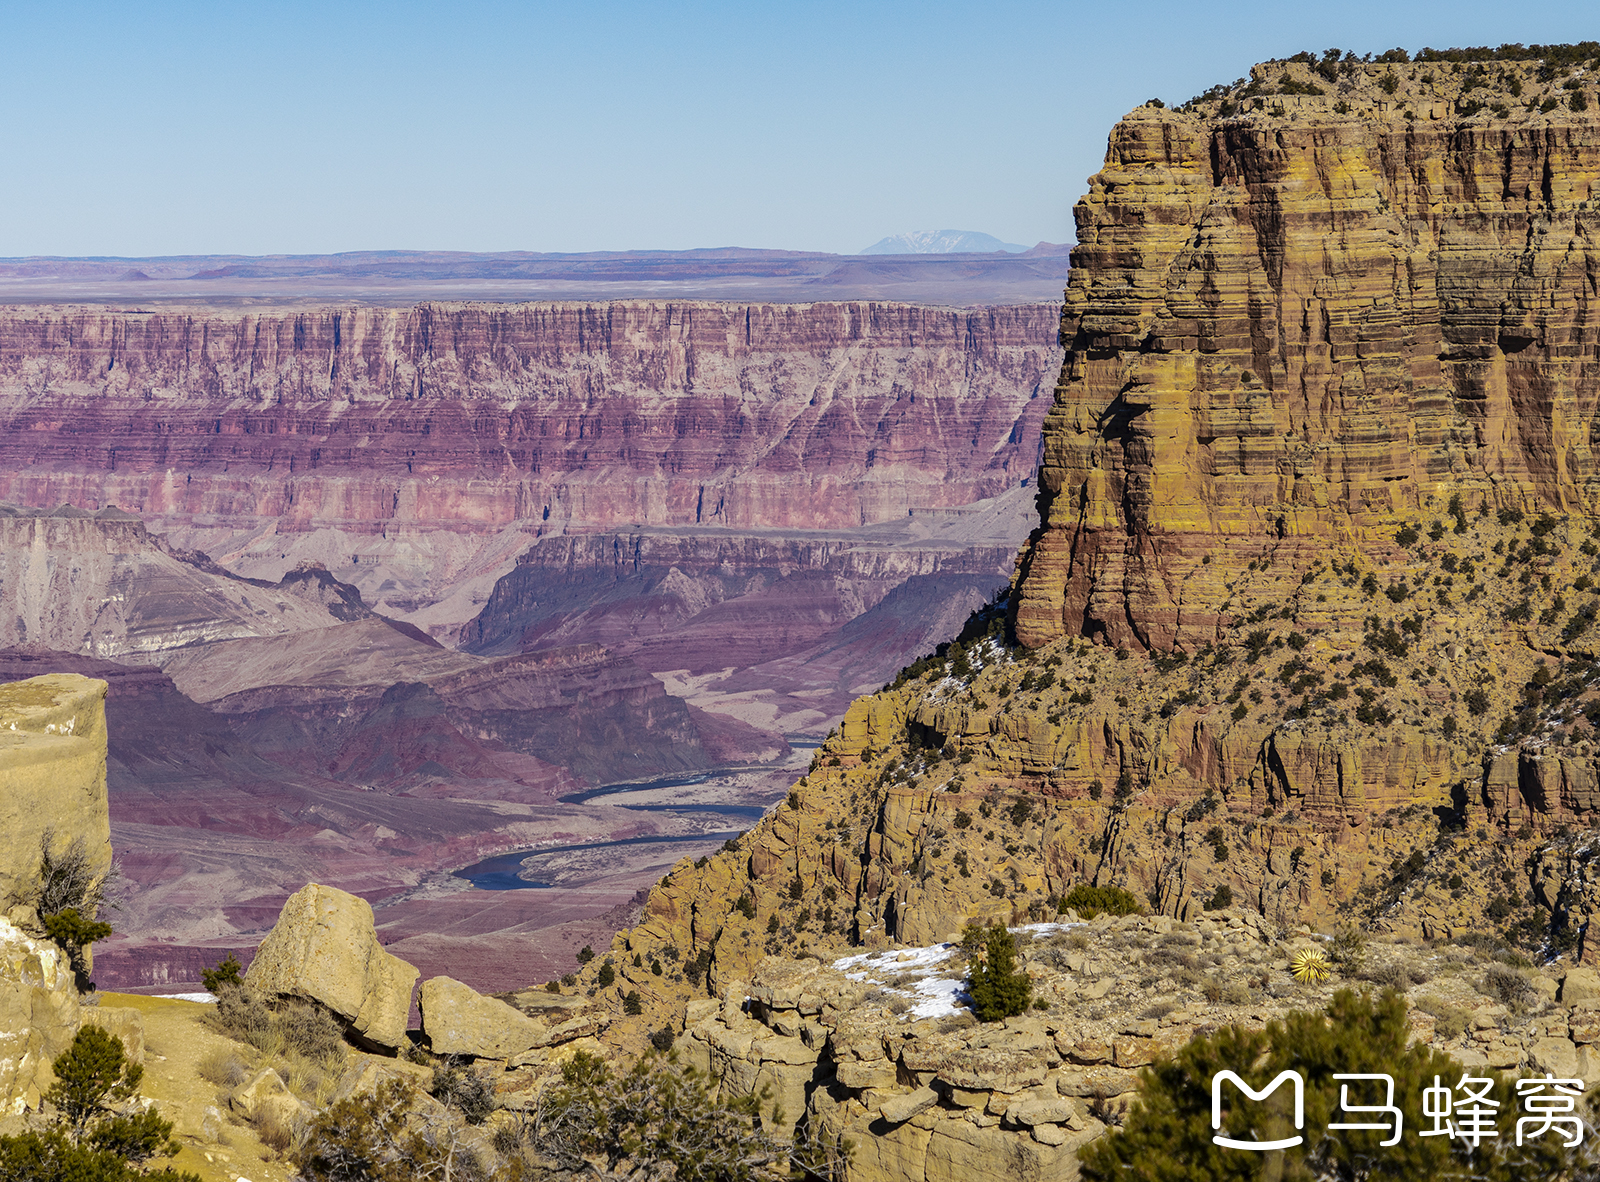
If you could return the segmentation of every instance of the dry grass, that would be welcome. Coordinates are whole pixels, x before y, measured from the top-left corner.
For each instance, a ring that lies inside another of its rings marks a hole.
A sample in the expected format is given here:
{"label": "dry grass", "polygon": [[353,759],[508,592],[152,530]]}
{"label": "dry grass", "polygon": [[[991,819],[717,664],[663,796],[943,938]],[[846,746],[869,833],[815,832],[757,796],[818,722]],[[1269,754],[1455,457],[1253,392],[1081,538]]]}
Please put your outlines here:
{"label": "dry grass", "polygon": [[[329,1102],[347,1062],[348,1050],[340,1024],[324,1007],[302,999],[269,999],[245,986],[225,988],[219,995],[215,1012],[206,1019],[214,1028],[257,1051],[256,1066],[272,1066],[293,1094],[320,1108]],[[213,1066],[217,1074],[225,1078],[232,1073],[221,1060]],[[229,1083],[205,1075],[208,1080],[231,1088],[244,1080]]]}
{"label": "dry grass", "polygon": [[295,1129],[282,1119],[278,1112],[269,1109],[265,1111],[253,1122],[257,1136],[264,1146],[281,1155],[287,1152],[295,1142]]}
{"label": "dry grass", "polygon": [[242,1085],[248,1078],[251,1065],[233,1051],[219,1048],[210,1052],[198,1062],[196,1069],[201,1078],[220,1087],[231,1089]]}

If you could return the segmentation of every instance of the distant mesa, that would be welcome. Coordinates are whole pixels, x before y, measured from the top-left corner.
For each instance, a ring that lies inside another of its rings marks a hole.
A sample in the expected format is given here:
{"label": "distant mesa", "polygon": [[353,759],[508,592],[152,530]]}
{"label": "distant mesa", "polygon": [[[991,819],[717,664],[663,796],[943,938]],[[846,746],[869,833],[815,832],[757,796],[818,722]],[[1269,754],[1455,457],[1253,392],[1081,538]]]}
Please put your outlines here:
{"label": "distant mesa", "polygon": [[886,237],[858,252],[864,255],[889,254],[1022,253],[1029,248],[1023,245],[1004,242],[988,234],[972,231],[940,230],[936,231],[918,231]]}

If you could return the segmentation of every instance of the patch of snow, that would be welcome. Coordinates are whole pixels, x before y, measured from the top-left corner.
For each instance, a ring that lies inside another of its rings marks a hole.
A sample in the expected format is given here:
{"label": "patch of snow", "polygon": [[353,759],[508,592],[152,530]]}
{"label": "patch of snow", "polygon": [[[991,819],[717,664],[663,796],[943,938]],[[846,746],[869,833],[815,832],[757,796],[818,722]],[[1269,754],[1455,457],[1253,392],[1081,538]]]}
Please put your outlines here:
{"label": "patch of snow", "polygon": [[211,992],[194,992],[154,995],[159,998],[181,1000],[205,1004],[215,1004],[217,999]]}
{"label": "patch of snow", "polygon": [[[845,973],[852,980],[882,983],[873,973],[883,972],[889,975],[900,975],[928,969],[948,959],[957,948],[952,944],[940,944],[929,947],[859,954],[842,958],[834,962],[834,967]],[[865,969],[869,964],[871,971]]]}
{"label": "patch of snow", "polygon": [[[902,1016],[903,1020],[946,1017],[964,1012],[970,1005],[965,979],[935,974],[960,950],[957,944],[945,943],[931,946],[896,950],[882,950],[843,957],[832,963],[851,980],[869,983],[914,1002]],[[1038,939],[1087,925],[1080,922],[1044,922],[1019,926],[1008,930]],[[887,978],[919,977],[898,987],[886,985]]]}
{"label": "patch of snow", "polygon": [[1035,939],[1039,939],[1068,930],[1088,926],[1083,922],[1041,922],[1008,929],[1018,933],[1027,932]]}
{"label": "patch of snow", "polygon": [[971,1001],[965,990],[964,981],[948,978],[928,978],[914,984],[915,995],[921,999],[907,1012],[906,1017],[916,1019],[944,1017],[960,1013]]}

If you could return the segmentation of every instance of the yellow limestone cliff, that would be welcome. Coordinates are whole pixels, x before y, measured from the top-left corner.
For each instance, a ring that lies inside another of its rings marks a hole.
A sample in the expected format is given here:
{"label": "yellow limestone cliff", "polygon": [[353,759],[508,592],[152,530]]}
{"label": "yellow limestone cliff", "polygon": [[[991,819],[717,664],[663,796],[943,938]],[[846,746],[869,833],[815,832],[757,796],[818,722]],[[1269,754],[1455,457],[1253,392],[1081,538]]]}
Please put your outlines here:
{"label": "yellow limestone cliff", "polygon": [[1113,129],[1104,166],[1076,208],[1077,236],[1061,326],[1067,357],[1044,430],[1039,530],[1022,559],[1016,635],[1031,647],[1065,635],[1102,636],[1113,646],[1191,649],[1219,639],[1229,626],[1228,583],[1261,557],[1304,571],[1332,549],[1363,549],[1403,515],[1440,510],[1453,492],[1493,505],[1593,514],[1599,493],[1592,442],[1600,380],[1596,229],[1600,229],[1600,127],[1585,74],[1541,80],[1540,63],[1357,64],[1331,81],[1294,62],[1257,66],[1251,83],[1177,111],[1146,105]]}
{"label": "yellow limestone cliff", "polygon": [[91,875],[102,878],[111,867],[106,777],[105,682],[70,674],[53,674],[0,685],[0,908],[5,909],[0,921],[0,1114],[12,1115],[34,1105],[53,1080],[49,1063],[73,1042],[81,1016],[77,983],[67,955],[43,934],[36,908],[44,848],[59,856],[77,850]]}

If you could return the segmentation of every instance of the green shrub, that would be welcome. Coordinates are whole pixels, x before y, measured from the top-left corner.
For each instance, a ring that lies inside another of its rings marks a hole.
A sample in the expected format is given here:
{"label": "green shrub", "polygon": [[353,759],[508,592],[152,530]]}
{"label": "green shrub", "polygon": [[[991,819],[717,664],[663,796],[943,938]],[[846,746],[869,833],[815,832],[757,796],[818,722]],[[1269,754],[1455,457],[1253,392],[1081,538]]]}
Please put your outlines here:
{"label": "green shrub", "polygon": [[608,987],[614,983],[616,976],[614,969],[610,963],[603,964],[597,975],[597,983],[601,988]]}
{"label": "green shrub", "polygon": [[991,1022],[1022,1014],[1027,1009],[1031,996],[1031,981],[1026,972],[1017,968],[1015,936],[1001,923],[989,927],[984,935],[984,956],[973,964],[969,989],[974,1012],[980,1021]]}
{"label": "green shrub", "polygon": [[1334,963],[1344,972],[1352,975],[1362,970],[1367,954],[1367,936],[1358,928],[1351,924],[1341,928],[1336,935],[1331,948],[1331,956]]}
{"label": "green shrub", "polygon": [[1221,884],[1216,889],[1212,896],[1203,906],[1203,910],[1210,911],[1224,909],[1231,906],[1234,900],[1233,892],[1228,884]]}
{"label": "green shrub", "polygon": [[0,1178],[10,1182],[134,1182],[143,1178],[168,1182],[200,1182],[195,1175],[165,1169],[151,1171],[143,1167],[152,1157],[176,1155],[180,1147],[171,1140],[172,1124],[162,1119],[156,1108],[140,1108],[136,1099],[143,1068],[127,1062],[121,1040],[92,1025],[81,1027],[72,1045],[52,1063],[56,1082],[44,1096],[45,1108],[55,1115],[46,1129],[31,1129],[17,1136],[0,1136]]}
{"label": "green shrub", "polygon": [[624,999],[624,1013],[628,1015],[642,1015],[642,996],[635,990],[629,990]]}
{"label": "green shrub", "polygon": [[[1572,1177],[1559,1137],[1531,1138],[1520,1147],[1510,1135],[1486,1140],[1476,1149],[1456,1138],[1415,1136],[1412,1105],[1436,1076],[1453,1082],[1465,1074],[1461,1064],[1423,1044],[1407,1046],[1406,1003],[1392,992],[1375,999],[1342,989],[1322,1013],[1296,1013],[1260,1032],[1231,1027],[1196,1038],[1171,1057],[1161,1059],[1146,1070],[1139,1104],[1130,1111],[1125,1127],[1080,1149],[1082,1176],[1089,1182],[1197,1179],[1226,1182],[1264,1177],[1262,1155],[1227,1149],[1213,1144],[1211,1081],[1223,1070],[1235,1071],[1259,1089],[1285,1070],[1297,1071],[1305,1082],[1303,1142],[1272,1155],[1273,1175],[1285,1179],[1334,1178],[1433,1182],[1465,1176],[1507,1182],[1514,1178]],[[1327,1130],[1330,1122],[1349,1121],[1340,1106],[1342,1074],[1383,1074],[1394,1078],[1396,1104],[1405,1109],[1404,1136],[1392,1147],[1378,1147],[1385,1130]],[[1227,1088],[1222,1128],[1231,1135],[1270,1139],[1290,1130],[1288,1084],[1258,1104]],[[1484,1068],[1471,1071],[1493,1080],[1491,1097],[1501,1115],[1519,1111],[1511,1083]]]}
{"label": "green shrub", "polygon": [[212,969],[202,969],[201,976],[202,983],[207,991],[215,995],[225,988],[242,986],[241,965],[231,952],[225,959]]}
{"label": "green shrub", "polygon": [[86,918],[75,908],[70,907],[58,913],[41,916],[41,920],[50,938],[67,953],[74,971],[81,976],[87,973],[87,961],[83,953],[91,943],[104,939],[112,934],[112,928],[110,924]]}
{"label": "green shrub", "polygon": [[1081,883],[1074,886],[1061,900],[1062,909],[1074,909],[1083,919],[1090,919],[1102,912],[1118,916],[1139,913],[1143,910],[1136,896],[1123,888],[1112,886],[1097,886]]}

